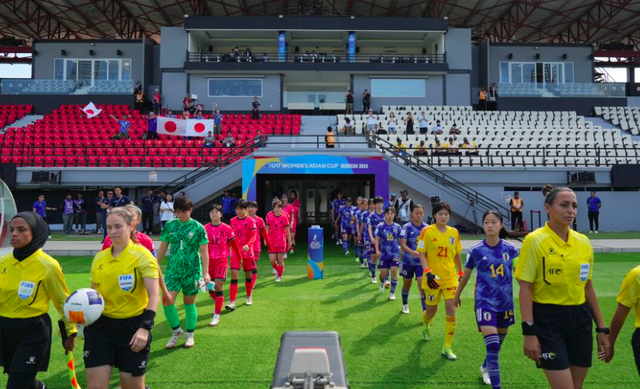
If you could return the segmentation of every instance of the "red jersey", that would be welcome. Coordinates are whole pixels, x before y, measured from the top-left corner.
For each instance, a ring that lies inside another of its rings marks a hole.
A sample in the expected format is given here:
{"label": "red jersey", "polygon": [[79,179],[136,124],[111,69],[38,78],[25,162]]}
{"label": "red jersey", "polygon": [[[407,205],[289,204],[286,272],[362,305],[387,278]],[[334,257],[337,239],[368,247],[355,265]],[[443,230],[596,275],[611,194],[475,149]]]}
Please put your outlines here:
{"label": "red jersey", "polygon": [[209,223],[205,225],[208,241],[209,239],[208,247],[210,260],[219,259],[223,259],[227,260],[229,256],[229,249],[230,243],[234,240],[235,236],[233,229],[229,225],[222,223],[215,225]]}
{"label": "red jersey", "polygon": [[[139,244],[148,249],[155,257],[156,253],[154,243],[152,239],[148,236],[140,231],[136,231],[136,236]],[[113,244],[109,236],[107,234],[102,247],[102,251],[112,246]]]}
{"label": "red jersey", "polygon": [[290,227],[290,221],[288,215],[284,211],[280,216],[276,216],[274,212],[272,211],[267,214],[266,224],[269,228],[269,239],[271,247],[282,247],[286,246],[286,229]]}
{"label": "red jersey", "polygon": [[[245,216],[245,218],[241,219],[237,217],[232,218],[230,224],[237,239],[237,243],[242,253],[243,258],[248,259],[253,259],[253,249],[257,234],[255,222],[251,217]],[[242,248],[246,245],[250,248],[247,252],[242,251]],[[235,254],[231,257],[235,259]]]}
{"label": "red jersey", "polygon": [[293,205],[289,204],[287,206],[283,208],[283,213],[286,213],[287,217],[288,216],[290,223],[294,220],[294,216],[296,215],[296,209]]}
{"label": "red jersey", "polygon": [[261,217],[257,215],[253,217],[255,224],[257,232],[256,240],[255,240],[253,248],[255,254],[256,253],[261,251],[262,244],[261,239],[261,237],[262,233],[265,228],[265,221]]}

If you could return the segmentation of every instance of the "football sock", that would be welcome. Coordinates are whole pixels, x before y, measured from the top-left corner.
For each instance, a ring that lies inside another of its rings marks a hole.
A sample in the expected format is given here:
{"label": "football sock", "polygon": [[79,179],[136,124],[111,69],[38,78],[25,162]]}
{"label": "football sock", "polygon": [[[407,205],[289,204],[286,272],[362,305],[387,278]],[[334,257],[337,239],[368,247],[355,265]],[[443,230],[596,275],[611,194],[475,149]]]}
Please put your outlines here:
{"label": "football sock", "polygon": [[349,249],[349,243],[348,239],[346,239],[342,241],[343,248],[344,252],[347,252]]}
{"label": "football sock", "polygon": [[166,306],[163,305],[163,309],[168,322],[172,330],[176,330],[180,328],[180,321],[178,312],[175,306],[175,304],[170,304],[172,305]]}
{"label": "football sock", "polygon": [[386,281],[382,278],[381,274],[379,278],[379,279],[381,283],[384,283]]}
{"label": "football sock", "polygon": [[246,278],[245,281],[246,295],[247,297],[251,297],[253,288],[253,279],[251,278]]}
{"label": "football sock", "polygon": [[214,298],[215,304],[215,308],[214,313],[218,315],[221,314],[222,308],[224,304],[224,295],[223,291],[218,291],[220,292],[215,292],[215,296]]}
{"label": "football sock", "polygon": [[426,302],[426,297],[425,295],[421,293],[421,302],[423,310],[424,311],[426,311],[427,307]]}
{"label": "football sock", "polygon": [[282,277],[284,270],[284,266],[277,266],[276,270],[277,270],[278,277]]}
{"label": "football sock", "polygon": [[397,285],[397,279],[391,279],[390,293],[395,293],[395,292]]}
{"label": "football sock", "polygon": [[252,271],[252,289],[256,287],[255,286],[257,279],[258,273],[257,269],[253,270]]}
{"label": "football sock", "polygon": [[278,267],[277,263],[274,262],[272,265],[272,267],[275,271],[276,269],[276,273],[278,271]]}
{"label": "football sock", "polygon": [[433,319],[433,317],[429,317],[427,314],[426,310],[424,311],[423,312],[423,322],[426,329],[431,323]]}
{"label": "football sock", "polygon": [[408,303],[409,291],[404,291],[406,290],[402,289],[402,303],[403,305],[407,305]]}
{"label": "football sock", "polygon": [[230,285],[230,300],[231,302],[235,302],[237,296],[238,288],[238,280],[236,279],[232,279]]}
{"label": "football sock", "polygon": [[493,389],[500,389],[501,387],[499,367],[499,354],[501,346],[498,334],[491,334],[484,337],[487,353],[485,362],[485,366],[488,372],[491,382]]}
{"label": "football sock", "polygon": [[498,334],[500,345],[502,345],[502,344],[506,338],[507,336],[506,332],[505,334]]}
{"label": "football sock", "polygon": [[197,311],[195,303],[193,304],[184,304],[185,314],[185,325],[187,333],[192,333],[195,331],[197,322]]}
{"label": "football sock", "polygon": [[445,338],[444,347],[451,347],[452,344],[454,339],[455,334],[456,320],[456,316],[446,316],[445,327]]}

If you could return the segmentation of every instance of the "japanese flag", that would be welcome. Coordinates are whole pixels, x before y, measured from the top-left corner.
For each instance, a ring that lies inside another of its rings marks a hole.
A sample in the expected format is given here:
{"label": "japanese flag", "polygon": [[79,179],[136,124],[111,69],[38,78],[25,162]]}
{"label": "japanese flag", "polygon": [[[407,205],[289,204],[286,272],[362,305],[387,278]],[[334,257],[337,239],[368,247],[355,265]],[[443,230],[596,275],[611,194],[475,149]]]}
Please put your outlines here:
{"label": "japanese flag", "polygon": [[103,110],[97,108],[94,104],[94,103],[91,102],[81,110],[86,114],[88,119],[98,116],[102,111]]}
{"label": "japanese flag", "polygon": [[186,121],[181,119],[170,118],[164,117],[158,117],[157,122],[157,133],[167,135],[177,135],[181,136],[185,135],[186,125]]}
{"label": "japanese flag", "polygon": [[210,120],[188,119],[186,125],[186,134],[184,135],[190,136],[203,137],[207,136],[209,131],[213,132],[214,126],[214,121]]}

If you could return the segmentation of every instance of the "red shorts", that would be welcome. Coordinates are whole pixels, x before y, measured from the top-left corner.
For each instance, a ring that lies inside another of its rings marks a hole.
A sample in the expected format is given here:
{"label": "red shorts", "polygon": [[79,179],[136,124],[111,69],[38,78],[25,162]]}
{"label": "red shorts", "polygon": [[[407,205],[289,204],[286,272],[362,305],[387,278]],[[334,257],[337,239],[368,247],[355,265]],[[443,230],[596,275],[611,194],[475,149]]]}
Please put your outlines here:
{"label": "red shorts", "polygon": [[258,262],[260,258],[261,252],[261,250],[255,250],[254,248],[254,262]]}
{"label": "red shorts", "polygon": [[256,268],[255,262],[254,258],[243,258],[240,262],[240,259],[232,257],[231,262],[231,269],[235,270],[239,270],[242,268],[245,272],[255,270]]}
{"label": "red shorts", "polygon": [[216,259],[210,260],[208,272],[212,280],[218,279],[221,280],[226,281],[227,275],[228,265],[228,261],[225,257],[221,259]]}
{"label": "red shorts", "polygon": [[286,253],[286,245],[284,246],[272,246],[269,251],[269,254],[282,254]]}

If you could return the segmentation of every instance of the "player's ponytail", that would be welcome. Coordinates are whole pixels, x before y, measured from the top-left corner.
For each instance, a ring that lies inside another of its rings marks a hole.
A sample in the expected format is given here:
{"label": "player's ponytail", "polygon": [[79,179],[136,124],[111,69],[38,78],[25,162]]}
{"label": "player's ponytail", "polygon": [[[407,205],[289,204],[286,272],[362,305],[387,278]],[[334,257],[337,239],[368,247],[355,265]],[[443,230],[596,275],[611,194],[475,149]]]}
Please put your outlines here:
{"label": "player's ponytail", "polygon": [[130,235],[130,239],[135,243],[139,243],[135,227],[135,222],[136,218],[133,212],[125,207],[119,207],[112,209],[109,213],[108,217],[117,216],[123,219],[127,225],[132,226],[132,230]]}

